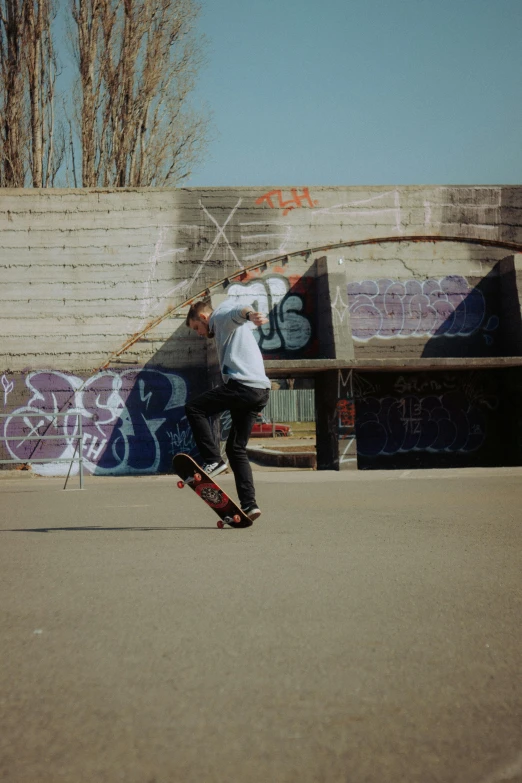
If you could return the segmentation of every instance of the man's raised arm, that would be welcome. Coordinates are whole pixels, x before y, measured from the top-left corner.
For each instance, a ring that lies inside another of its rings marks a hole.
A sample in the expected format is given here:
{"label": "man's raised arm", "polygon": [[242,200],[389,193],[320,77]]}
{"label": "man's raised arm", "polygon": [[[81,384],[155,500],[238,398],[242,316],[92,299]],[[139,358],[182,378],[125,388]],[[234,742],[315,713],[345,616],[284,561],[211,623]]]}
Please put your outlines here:
{"label": "man's raised arm", "polygon": [[245,307],[241,312],[242,317],[258,326],[269,322],[269,320],[263,313],[254,311],[252,307]]}

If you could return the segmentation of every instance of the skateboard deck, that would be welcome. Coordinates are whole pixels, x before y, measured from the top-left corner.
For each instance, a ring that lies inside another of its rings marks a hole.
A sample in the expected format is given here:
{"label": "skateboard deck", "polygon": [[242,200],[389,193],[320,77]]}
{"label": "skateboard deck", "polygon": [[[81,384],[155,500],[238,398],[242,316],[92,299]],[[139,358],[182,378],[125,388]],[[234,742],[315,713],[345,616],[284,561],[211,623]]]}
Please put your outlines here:
{"label": "skateboard deck", "polygon": [[207,475],[202,469],[188,454],[178,453],[173,458],[172,462],[174,470],[181,479],[178,483],[179,489],[188,486],[200,496],[208,506],[214,510],[220,519],[217,523],[218,528],[223,528],[225,524],[235,528],[242,528],[251,526],[252,522],[237,505],[212,478]]}

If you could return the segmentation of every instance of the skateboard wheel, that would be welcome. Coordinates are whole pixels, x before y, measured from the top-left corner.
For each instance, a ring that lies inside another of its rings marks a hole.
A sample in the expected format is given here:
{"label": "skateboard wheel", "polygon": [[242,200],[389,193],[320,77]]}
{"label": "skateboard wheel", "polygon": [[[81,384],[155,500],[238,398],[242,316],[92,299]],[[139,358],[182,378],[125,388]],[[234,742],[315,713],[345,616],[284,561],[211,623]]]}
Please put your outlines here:
{"label": "skateboard wheel", "polygon": [[220,529],[223,529],[224,527],[224,522],[221,520],[220,519],[217,523],[217,527]]}
{"label": "skateboard wheel", "polygon": [[202,478],[200,473],[195,473],[194,476],[194,480],[195,482],[199,482],[203,479]]}
{"label": "skateboard wheel", "polygon": [[239,524],[241,521],[241,517],[237,514],[233,516],[233,520],[235,524]]}
{"label": "skateboard wheel", "polygon": [[178,481],[177,484],[178,488],[184,488],[185,485],[183,481]]}

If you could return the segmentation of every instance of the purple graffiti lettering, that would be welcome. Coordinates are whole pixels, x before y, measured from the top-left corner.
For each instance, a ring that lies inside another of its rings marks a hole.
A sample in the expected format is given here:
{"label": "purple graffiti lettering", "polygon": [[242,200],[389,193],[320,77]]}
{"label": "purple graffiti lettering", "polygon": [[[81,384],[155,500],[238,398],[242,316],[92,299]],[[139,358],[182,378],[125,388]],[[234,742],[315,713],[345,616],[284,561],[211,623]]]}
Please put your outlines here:
{"label": "purple graffiti lettering", "polygon": [[483,293],[476,288],[471,288],[463,277],[455,275],[438,280],[419,281],[415,280],[401,281],[386,279],[348,283],[347,291],[354,340],[366,341],[372,338],[388,339],[416,337],[469,336],[481,328],[489,332],[499,327],[498,317],[492,316],[485,327],[486,303]]}
{"label": "purple graffiti lettering", "polygon": [[[33,372],[24,379],[30,395],[26,405],[13,411],[5,420],[4,433],[7,448],[12,458],[25,462],[41,458],[50,459],[49,463],[33,463],[33,471],[45,475],[64,475],[69,468],[67,463],[53,460],[70,460],[78,447],[79,419],[83,430],[82,453],[85,469],[98,474],[154,473],[169,465],[172,448],[178,441],[188,445],[191,435],[182,409],[186,399],[186,383],[178,374],[146,369],[116,372],[108,370],[100,372],[86,380],[59,372]],[[50,440],[38,440],[38,436],[57,436]],[[78,472],[77,463],[71,472]]]}

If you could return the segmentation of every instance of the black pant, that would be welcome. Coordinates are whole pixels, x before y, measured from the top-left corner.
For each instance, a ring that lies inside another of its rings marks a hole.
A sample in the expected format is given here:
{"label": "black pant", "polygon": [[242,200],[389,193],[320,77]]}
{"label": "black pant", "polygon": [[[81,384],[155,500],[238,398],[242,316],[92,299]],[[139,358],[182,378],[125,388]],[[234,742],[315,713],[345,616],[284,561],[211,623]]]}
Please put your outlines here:
{"label": "black pant", "polygon": [[227,382],[199,396],[186,405],[185,410],[202,460],[212,462],[221,460],[220,450],[208,417],[229,410],[231,415],[232,424],[226,445],[226,453],[235,478],[237,492],[241,505],[245,507],[255,502],[255,492],[251,468],[246,451],[247,445],[256,416],[268,403],[269,389],[258,389],[246,386],[234,380]]}

